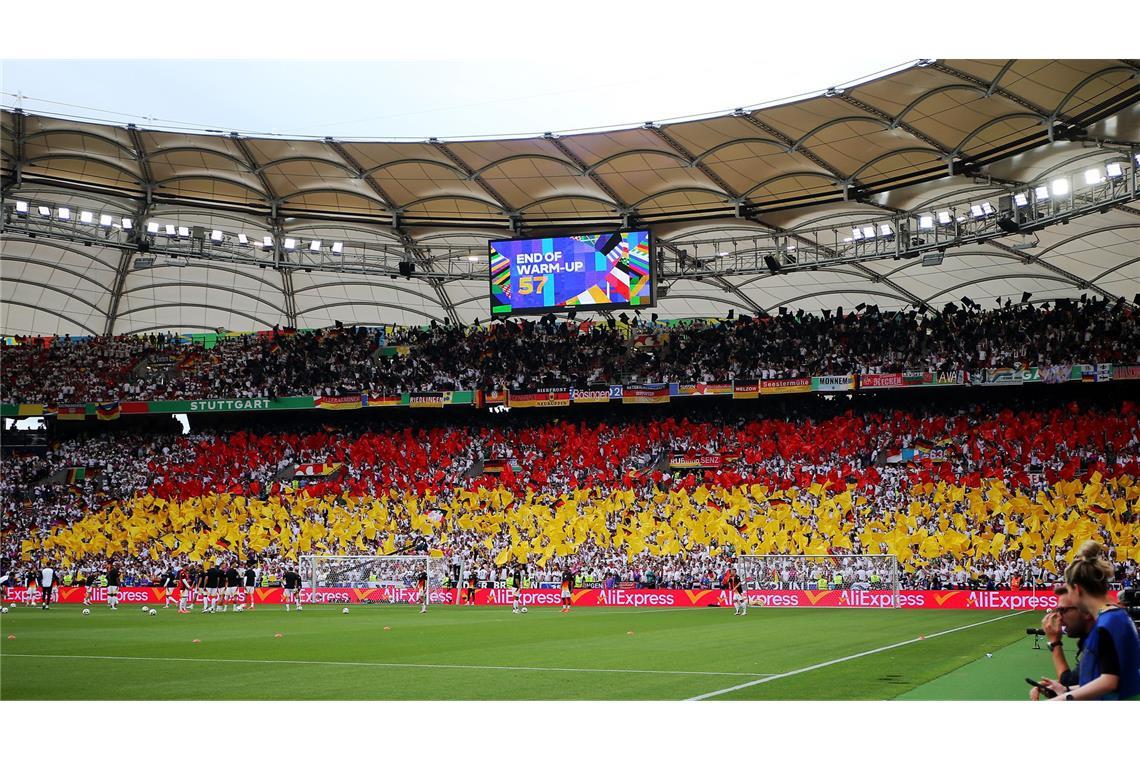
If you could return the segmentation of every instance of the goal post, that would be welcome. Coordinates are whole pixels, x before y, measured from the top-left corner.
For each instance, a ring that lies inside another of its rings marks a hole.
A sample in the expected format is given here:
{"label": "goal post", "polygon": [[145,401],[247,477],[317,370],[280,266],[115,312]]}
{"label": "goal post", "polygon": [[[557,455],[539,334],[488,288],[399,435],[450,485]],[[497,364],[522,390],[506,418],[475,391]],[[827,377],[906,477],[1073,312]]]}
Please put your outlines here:
{"label": "goal post", "polygon": [[[341,592],[338,597],[356,603],[399,604],[438,604],[449,597],[444,591],[450,578],[451,563],[447,558],[424,555],[302,555],[299,563],[303,586],[315,594],[319,592]],[[426,574],[426,598],[421,600],[418,591],[418,580],[422,574]],[[462,565],[458,574],[462,578]]]}
{"label": "goal post", "polygon": [[746,590],[846,590],[891,591],[892,607],[900,605],[900,570],[897,556],[885,554],[820,555],[742,555],[737,558],[736,568]]}

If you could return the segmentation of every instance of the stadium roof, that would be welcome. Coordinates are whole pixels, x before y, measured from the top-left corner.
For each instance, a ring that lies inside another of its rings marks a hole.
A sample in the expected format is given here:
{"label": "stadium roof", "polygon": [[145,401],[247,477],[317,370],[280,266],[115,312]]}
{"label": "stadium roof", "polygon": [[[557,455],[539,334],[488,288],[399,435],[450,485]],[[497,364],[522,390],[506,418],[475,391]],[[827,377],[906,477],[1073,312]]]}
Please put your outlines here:
{"label": "stadium roof", "polygon": [[[486,240],[513,236],[650,226],[659,245],[662,283],[670,288],[655,310],[664,318],[770,311],[782,306],[812,311],[867,302],[887,308],[936,307],[965,295],[983,304],[1030,292],[1034,301],[1087,294],[1131,297],[1140,290],[1140,207],[1135,186],[1140,125],[1140,62],[1120,60],[929,60],[879,78],[792,102],[704,118],[597,132],[481,140],[366,141],[176,132],[6,110],[2,112],[5,224],[0,259],[2,333],[126,333],[156,330],[263,329],[274,324],[389,323],[416,324],[448,316],[466,324],[487,316]],[[1016,195],[1056,181],[1067,180],[1067,190],[1052,194],[1032,235],[986,233]],[[979,233],[953,236],[921,219],[944,211]],[[139,253],[133,236],[150,221],[160,225],[150,253]],[[411,279],[396,276],[402,260],[417,264]],[[921,233],[914,259],[898,254]],[[15,201],[27,202],[30,214],[15,214]],[[869,227],[876,238],[871,246],[859,231]],[[969,209],[985,203],[993,208],[975,216]],[[75,212],[60,220],[60,206]],[[122,230],[124,215],[136,229]]]}

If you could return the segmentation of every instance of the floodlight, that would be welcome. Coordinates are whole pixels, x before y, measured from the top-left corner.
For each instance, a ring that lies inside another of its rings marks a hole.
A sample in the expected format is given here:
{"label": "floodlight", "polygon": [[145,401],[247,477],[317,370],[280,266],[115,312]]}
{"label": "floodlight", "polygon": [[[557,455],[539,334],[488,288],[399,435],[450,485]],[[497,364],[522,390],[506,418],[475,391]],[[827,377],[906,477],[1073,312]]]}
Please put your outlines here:
{"label": "floodlight", "polygon": [[248,245],[248,239],[247,235],[243,233],[239,233],[238,237],[238,241],[240,245]]}
{"label": "floodlight", "polygon": [[1020,207],[1024,207],[1028,203],[1028,199],[1025,193],[1018,193],[1014,195],[1014,202],[1016,206]]}
{"label": "floodlight", "polygon": [[1049,193],[1047,187],[1043,185],[1044,186],[1039,186],[1034,189],[1035,199],[1039,201],[1044,200],[1049,198]]}
{"label": "floodlight", "polygon": [[1066,178],[1058,178],[1053,181],[1051,187],[1053,196],[1059,196],[1068,194],[1070,189],[1069,182]]}
{"label": "floodlight", "polygon": [[61,220],[71,220],[71,212],[69,208],[65,207],[61,207],[57,209],[58,218]]}
{"label": "floodlight", "polygon": [[938,220],[939,224],[947,225],[951,223],[952,219],[951,214],[947,211],[938,212]]}
{"label": "floodlight", "polygon": [[165,235],[172,237],[176,234],[176,230],[174,225],[168,224],[165,227]]}
{"label": "floodlight", "polygon": [[1096,168],[1085,170],[1084,177],[1085,184],[1090,186],[1098,184],[1104,181],[1104,178],[1101,174],[1100,169]]}
{"label": "floodlight", "polygon": [[888,236],[893,234],[893,229],[887,224],[880,224],[879,229],[879,234],[882,236]]}
{"label": "floodlight", "polygon": [[51,216],[51,209],[46,206],[39,206],[38,211],[41,216]]}
{"label": "floodlight", "polygon": [[312,252],[319,252],[321,249],[322,240],[317,239],[310,241],[309,250]]}
{"label": "floodlight", "polygon": [[343,250],[343,243],[339,241],[332,243],[331,250],[333,254],[341,254]]}
{"label": "floodlight", "polygon": [[730,253],[729,251],[720,251],[716,253],[718,257],[725,257],[731,254]]}
{"label": "floodlight", "polygon": [[994,213],[994,208],[990,202],[986,201],[981,204],[983,212],[988,215]]}
{"label": "floodlight", "polygon": [[875,236],[875,232],[873,226],[865,226],[861,229],[865,238],[872,238]]}
{"label": "floodlight", "polygon": [[178,226],[178,235],[181,237],[189,237],[190,233],[189,228],[185,226]]}
{"label": "floodlight", "polygon": [[122,217],[122,229],[129,230],[133,229],[133,220],[128,217]]}
{"label": "floodlight", "polygon": [[267,249],[273,247],[273,240],[271,236],[264,236],[262,242],[263,247]]}
{"label": "floodlight", "polygon": [[852,231],[853,238],[856,240],[861,240],[863,236],[859,228],[853,226]]}
{"label": "floodlight", "polygon": [[932,216],[928,215],[924,215],[919,217],[919,229],[933,229],[934,225],[934,220]]}
{"label": "floodlight", "polygon": [[285,238],[284,242],[284,246],[285,250],[294,250],[296,246],[296,240],[292,238]]}
{"label": "floodlight", "polygon": [[1106,171],[1108,176],[1112,178],[1117,178],[1123,176],[1123,169],[1121,164],[1117,162],[1106,164]]}
{"label": "floodlight", "polygon": [[158,233],[159,229],[159,223],[151,221],[147,224],[146,229],[147,233],[153,235]]}
{"label": "floodlight", "polygon": [[94,219],[93,213],[85,210],[80,212],[80,222],[82,223],[89,224],[93,223]]}
{"label": "floodlight", "polygon": [[15,209],[18,214],[24,214],[28,213],[29,207],[27,201],[17,200],[15,203]]}
{"label": "floodlight", "polygon": [[971,215],[976,218],[984,216],[984,211],[980,205],[971,205]]}
{"label": "floodlight", "polygon": [[224,240],[224,235],[221,230],[213,229],[210,234],[210,240],[215,243],[220,243]]}
{"label": "floodlight", "polygon": [[111,215],[107,214],[101,214],[99,220],[100,226],[109,227],[113,224]]}

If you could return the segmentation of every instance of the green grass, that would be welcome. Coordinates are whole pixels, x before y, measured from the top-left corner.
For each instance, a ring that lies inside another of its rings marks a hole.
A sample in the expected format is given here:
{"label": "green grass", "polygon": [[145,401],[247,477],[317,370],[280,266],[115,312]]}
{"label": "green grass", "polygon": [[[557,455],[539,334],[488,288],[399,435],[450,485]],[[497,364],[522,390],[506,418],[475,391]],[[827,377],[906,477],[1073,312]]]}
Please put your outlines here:
{"label": "green grass", "polygon": [[[265,606],[249,612],[180,615],[171,607],[150,618],[134,606],[96,607],[85,617],[78,606],[57,606],[48,611],[19,606],[0,618],[0,700],[299,699],[536,699],[684,700],[917,638],[927,638],[866,656],[793,674],[711,697],[715,699],[955,699],[959,698],[1024,699],[1023,676],[1049,674],[1047,653],[1034,652],[1024,632],[1032,615],[1005,617],[998,611],[761,609],[739,619],[725,609],[682,610],[579,608],[568,614],[545,608],[514,616],[508,608],[434,607],[425,615],[410,607],[358,606],[343,616],[338,608],[310,606],[300,613]],[[958,669],[978,669],[977,677],[954,680]],[[932,634],[984,622],[940,637]]]}

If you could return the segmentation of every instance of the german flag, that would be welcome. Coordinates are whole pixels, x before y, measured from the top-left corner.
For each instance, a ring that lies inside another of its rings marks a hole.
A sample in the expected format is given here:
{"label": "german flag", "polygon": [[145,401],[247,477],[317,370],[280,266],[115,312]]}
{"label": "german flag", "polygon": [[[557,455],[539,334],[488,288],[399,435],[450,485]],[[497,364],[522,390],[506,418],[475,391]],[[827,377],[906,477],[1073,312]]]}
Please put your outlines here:
{"label": "german flag", "polygon": [[117,402],[102,403],[96,405],[96,410],[97,418],[102,421],[109,421],[118,419],[121,412],[120,404]]}
{"label": "german flag", "polygon": [[84,420],[86,416],[86,408],[82,405],[60,405],[57,411],[57,420]]}

